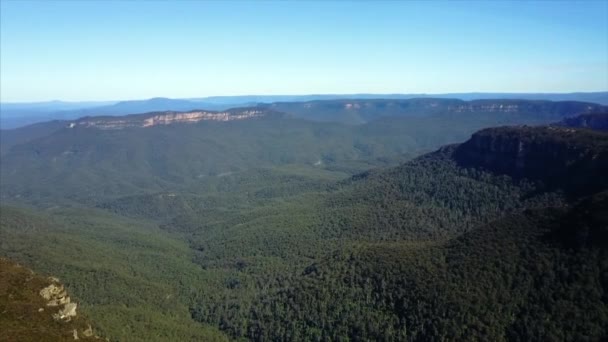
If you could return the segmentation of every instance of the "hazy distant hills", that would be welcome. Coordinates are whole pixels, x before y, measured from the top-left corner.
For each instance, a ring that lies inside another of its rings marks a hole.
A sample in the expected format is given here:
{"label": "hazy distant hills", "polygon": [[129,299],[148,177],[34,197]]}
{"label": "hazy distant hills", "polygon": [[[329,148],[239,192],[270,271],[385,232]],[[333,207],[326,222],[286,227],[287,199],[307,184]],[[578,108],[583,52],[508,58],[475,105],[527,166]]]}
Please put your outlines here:
{"label": "hazy distant hills", "polygon": [[179,111],[186,111],[195,109],[218,110],[225,109],[231,106],[196,101],[162,98],[154,98],[146,100],[140,100],[92,104],[88,103],[75,103],[55,102],[27,104],[2,104],[2,110],[0,114],[2,129],[10,129],[37,122],[53,120],[68,120],[86,116],[116,116],[157,111],[164,111],[168,110]]}
{"label": "hazy distant hills", "polygon": [[180,99],[158,98],[154,98],[146,100],[123,101],[114,104],[100,107],[87,108],[71,111],[60,112],[66,119],[71,119],[84,116],[91,116],[108,115],[113,116],[160,111],[165,111],[169,110],[176,111],[187,111],[196,109],[217,110],[228,109],[226,105]]}
{"label": "hazy distant hills", "polygon": [[368,94],[364,93],[356,94],[332,94],[292,95],[256,95],[234,96],[220,96],[199,98],[194,100],[216,104],[257,103],[292,102],[300,102],[324,100],[349,99],[402,99],[425,98],[437,98],[458,99],[466,101],[484,99],[511,99],[534,100],[563,101],[572,101],[591,102],[601,104],[608,105],[608,91],[606,92],[553,93],[457,93],[435,94]]}
{"label": "hazy distant hills", "polygon": [[517,121],[518,116],[522,120],[551,120],[556,121],[568,116],[584,113],[591,113],[605,110],[606,107],[597,104],[571,101],[541,101],[501,99],[462,101],[455,99],[421,98],[401,100],[372,99],[332,100],[301,102],[281,102],[270,104],[268,108],[290,114],[296,117],[317,121],[330,121],[354,124],[359,124],[387,117],[426,117],[435,115],[464,117],[471,116],[507,116]]}
{"label": "hazy distant hills", "polygon": [[[2,132],[1,191],[2,199],[29,199],[43,202],[62,193],[69,193],[71,197],[85,199],[109,197],[174,188],[186,189],[198,186],[204,179],[250,171],[257,168],[296,165],[317,169],[361,171],[371,167],[392,164],[447,144],[463,141],[479,129],[501,125],[548,124],[576,114],[603,110],[602,106],[589,103],[511,100],[487,100],[467,101],[444,99],[412,99],[408,100],[336,100],[272,104],[265,106],[232,109],[222,112],[156,112],[136,115],[88,117],[72,121],[53,121]],[[333,122],[319,122],[322,118],[334,118]],[[360,125],[346,124],[355,121]]]}
{"label": "hazy distant hills", "polygon": [[[258,95],[236,96],[221,96],[187,99],[154,98],[145,100],[92,102],[71,102],[55,101],[32,103],[0,103],[0,128],[5,129],[14,128],[32,123],[57,119],[73,119],[84,116],[115,115],[121,115],[170,110],[177,111],[200,110],[224,110],[231,107],[248,106],[259,104],[268,104],[278,102],[303,102],[327,100],[354,99],[381,99],[400,100],[418,98],[438,98],[467,100],[490,99],[512,99],[562,101],[577,101],[608,105],[608,92],[596,92],[592,93],[539,94],[497,93],[465,93],[443,94],[359,94],[305,95]],[[326,118],[319,118],[325,121],[332,121]]]}
{"label": "hazy distant hills", "polygon": [[67,123],[65,121],[57,120],[37,123],[13,129],[1,130],[0,137],[0,155],[7,151],[11,146],[23,143],[28,141],[46,136],[60,129],[65,127]]}

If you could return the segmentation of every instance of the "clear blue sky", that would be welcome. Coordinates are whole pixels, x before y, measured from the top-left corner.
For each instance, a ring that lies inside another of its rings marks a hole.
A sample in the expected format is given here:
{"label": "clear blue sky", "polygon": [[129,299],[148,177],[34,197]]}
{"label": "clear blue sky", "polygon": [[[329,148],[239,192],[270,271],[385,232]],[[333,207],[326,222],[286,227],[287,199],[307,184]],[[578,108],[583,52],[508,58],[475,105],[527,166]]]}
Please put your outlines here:
{"label": "clear blue sky", "polygon": [[245,94],[375,93],[517,92],[559,92],[608,90],[608,1],[420,2],[407,1],[305,2],[170,1],[146,2],[37,1],[31,2],[2,0],[0,23],[0,101],[83,100],[123,100],[160,96],[177,98]]}

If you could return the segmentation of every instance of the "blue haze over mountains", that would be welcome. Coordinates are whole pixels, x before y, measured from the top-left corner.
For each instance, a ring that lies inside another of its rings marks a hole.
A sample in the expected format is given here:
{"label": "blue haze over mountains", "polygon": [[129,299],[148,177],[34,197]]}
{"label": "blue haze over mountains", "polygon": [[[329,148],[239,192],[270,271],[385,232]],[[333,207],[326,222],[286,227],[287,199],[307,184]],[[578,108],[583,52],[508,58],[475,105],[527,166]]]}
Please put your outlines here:
{"label": "blue haze over mountains", "polygon": [[108,115],[112,116],[170,110],[175,111],[187,111],[196,109],[215,110],[223,110],[234,107],[242,107],[279,102],[299,102],[323,100],[354,99],[401,99],[424,98],[445,98],[458,99],[467,101],[481,99],[508,99],[591,102],[608,106],[608,92],[566,93],[461,93],[439,94],[360,94],[262,95],[217,96],[183,99],[175,99],[159,97],[143,100],[115,101],[97,101],[75,102],[54,101],[25,103],[0,103],[0,129],[12,129],[35,123],[54,120],[69,120],[87,116]]}

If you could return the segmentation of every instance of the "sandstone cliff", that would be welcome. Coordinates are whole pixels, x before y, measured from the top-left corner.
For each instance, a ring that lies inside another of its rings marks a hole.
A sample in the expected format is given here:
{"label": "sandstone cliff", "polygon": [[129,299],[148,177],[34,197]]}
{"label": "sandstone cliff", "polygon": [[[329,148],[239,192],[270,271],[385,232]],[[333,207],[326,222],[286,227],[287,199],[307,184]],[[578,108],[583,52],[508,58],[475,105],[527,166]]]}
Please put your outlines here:
{"label": "sandstone cliff", "polygon": [[130,115],[118,117],[87,117],[69,123],[67,127],[72,128],[83,127],[88,128],[92,127],[100,129],[121,129],[135,127],[142,127],[142,128],[180,123],[194,123],[202,121],[217,121],[221,122],[243,120],[262,117],[270,114],[269,111],[252,108],[244,108],[242,109],[235,109],[222,112],[208,111],[201,111],[179,112],[170,111]]}

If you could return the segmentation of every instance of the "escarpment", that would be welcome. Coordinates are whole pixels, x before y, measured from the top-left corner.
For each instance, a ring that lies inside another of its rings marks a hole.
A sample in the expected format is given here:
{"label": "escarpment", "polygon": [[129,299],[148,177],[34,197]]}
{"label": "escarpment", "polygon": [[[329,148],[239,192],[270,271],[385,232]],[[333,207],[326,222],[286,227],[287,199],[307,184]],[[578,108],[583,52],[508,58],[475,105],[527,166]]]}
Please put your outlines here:
{"label": "escarpment", "polygon": [[518,178],[526,178],[539,181],[551,188],[558,186],[568,192],[575,192],[579,194],[589,194],[594,189],[602,189],[608,187],[608,134],[562,127],[501,127],[481,130],[473,135],[469,140],[457,147],[454,153],[455,160],[464,167],[477,167]]}
{"label": "escarpment", "polygon": [[256,109],[236,109],[223,112],[207,111],[174,112],[172,111],[144,114],[140,114],[125,116],[117,118],[113,117],[88,117],[69,123],[67,127],[70,128],[82,127],[86,128],[111,129],[121,129],[135,127],[140,127],[144,128],[162,125],[166,125],[178,123],[194,123],[202,121],[214,121],[221,122],[243,120],[262,117],[268,115],[268,111]]}
{"label": "escarpment", "polygon": [[576,128],[584,128],[603,131],[608,131],[608,111],[600,113],[595,113],[583,114],[575,117],[567,118],[558,123],[557,125],[560,126]]}

